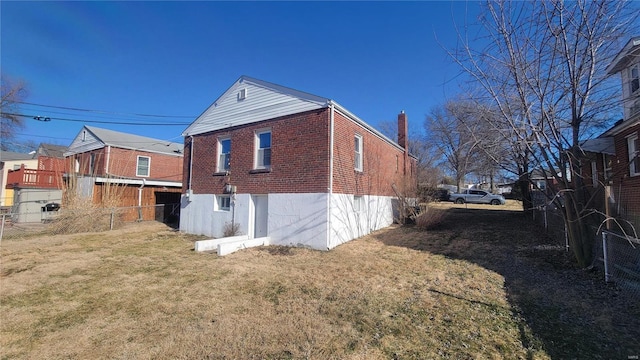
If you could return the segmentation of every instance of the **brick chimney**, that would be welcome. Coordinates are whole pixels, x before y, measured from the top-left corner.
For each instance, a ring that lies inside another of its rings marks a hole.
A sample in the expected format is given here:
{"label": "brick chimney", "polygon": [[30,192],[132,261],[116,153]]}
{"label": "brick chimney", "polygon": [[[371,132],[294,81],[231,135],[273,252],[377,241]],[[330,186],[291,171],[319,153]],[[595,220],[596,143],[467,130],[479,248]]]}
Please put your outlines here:
{"label": "brick chimney", "polygon": [[398,144],[406,150],[408,147],[408,133],[407,135],[408,128],[408,124],[407,117],[403,109],[398,116]]}
{"label": "brick chimney", "polygon": [[408,122],[406,114],[403,109],[398,116],[398,144],[404,148],[403,159],[403,174],[407,176],[408,165],[409,167],[408,137]]}

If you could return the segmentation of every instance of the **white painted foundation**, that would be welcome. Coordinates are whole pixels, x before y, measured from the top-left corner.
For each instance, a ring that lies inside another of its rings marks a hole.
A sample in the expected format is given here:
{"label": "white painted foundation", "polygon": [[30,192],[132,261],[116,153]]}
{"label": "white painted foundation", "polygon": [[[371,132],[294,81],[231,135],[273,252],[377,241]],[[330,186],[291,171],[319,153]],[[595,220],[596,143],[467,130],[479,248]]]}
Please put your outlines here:
{"label": "white painted foundation", "polygon": [[[345,194],[309,193],[305,194],[268,194],[268,233],[269,243],[275,245],[306,247],[321,250],[327,250],[376,230],[389,226],[393,221],[392,197],[364,196],[364,206],[360,212],[354,211],[354,196]],[[235,211],[234,220],[239,226],[240,235],[246,236],[247,240],[253,239],[253,221],[254,211],[250,194],[237,194],[235,202],[230,211],[217,211],[215,204],[215,196],[211,194],[191,194],[188,200],[183,194],[180,221],[180,230],[189,233],[208,236],[213,238],[208,245],[202,244],[203,248],[216,247],[222,243],[225,225],[231,224],[233,211]],[[327,203],[332,207],[329,211],[326,207]]]}

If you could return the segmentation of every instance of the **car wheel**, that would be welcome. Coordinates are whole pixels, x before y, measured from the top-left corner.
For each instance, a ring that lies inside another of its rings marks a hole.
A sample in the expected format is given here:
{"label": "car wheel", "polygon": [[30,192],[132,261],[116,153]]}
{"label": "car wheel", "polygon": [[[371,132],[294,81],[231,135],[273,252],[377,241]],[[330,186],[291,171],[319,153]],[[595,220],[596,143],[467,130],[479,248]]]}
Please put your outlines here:
{"label": "car wheel", "polygon": [[491,205],[500,205],[500,201],[496,199],[492,199],[494,200],[491,200]]}
{"label": "car wheel", "polygon": [[458,204],[464,204],[464,199],[460,198],[459,198],[455,200],[455,203]]}

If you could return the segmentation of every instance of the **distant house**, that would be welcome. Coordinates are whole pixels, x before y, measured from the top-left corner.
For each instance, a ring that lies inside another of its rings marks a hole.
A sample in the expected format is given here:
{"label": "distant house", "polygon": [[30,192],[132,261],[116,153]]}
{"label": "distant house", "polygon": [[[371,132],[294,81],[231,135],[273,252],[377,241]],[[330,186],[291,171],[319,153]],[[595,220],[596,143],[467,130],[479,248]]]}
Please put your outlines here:
{"label": "distant house", "polygon": [[[69,174],[67,182],[78,187],[76,191],[89,198],[96,204],[103,204],[107,201],[117,201],[109,206],[130,207],[139,207],[139,211],[130,211],[123,220],[154,220],[167,221],[178,214],[182,181],[183,144],[176,143],[89,126],[84,126],[64,153]],[[159,213],[153,205],[171,204]]]}
{"label": "distant house", "polygon": [[62,198],[64,163],[63,152],[66,146],[43,144],[34,152],[20,156],[28,155],[30,159],[20,161],[20,165],[14,162],[13,169],[8,169],[5,175],[3,170],[3,188],[5,192],[4,205],[11,208],[13,214],[12,221],[17,222],[40,222],[46,214],[42,214],[43,205],[50,203],[60,203]]}
{"label": "distant house", "polygon": [[398,114],[399,142],[393,141],[346,109],[332,100],[257,79],[242,76],[185,130],[184,189],[180,222],[181,231],[221,238],[231,226],[250,239],[269,238],[271,244],[301,246],[325,250],[389,225],[393,222],[398,197],[413,196],[417,182],[416,173],[416,159],[408,154],[407,119],[405,112]]}
{"label": "distant house", "polygon": [[0,177],[1,181],[0,198],[0,206],[4,208],[10,208],[14,202],[14,191],[12,185],[7,190],[7,179],[9,171],[18,170],[22,168],[37,170],[38,161],[33,154],[2,151],[0,149]]}
{"label": "distant house", "polygon": [[622,89],[622,101],[624,118],[618,122],[611,128],[595,139],[585,141],[581,147],[585,154],[583,161],[583,176],[588,189],[593,193],[597,191],[607,195],[611,215],[620,215],[640,225],[640,124],[640,37],[635,37],[629,41],[609,66],[607,70],[609,75],[620,74]]}

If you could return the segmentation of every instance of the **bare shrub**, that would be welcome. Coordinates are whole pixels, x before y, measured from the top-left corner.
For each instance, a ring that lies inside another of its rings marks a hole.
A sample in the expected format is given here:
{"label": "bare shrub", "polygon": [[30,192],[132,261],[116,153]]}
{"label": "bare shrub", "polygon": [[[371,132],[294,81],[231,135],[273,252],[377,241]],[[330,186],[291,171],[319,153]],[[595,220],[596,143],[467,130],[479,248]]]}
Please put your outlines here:
{"label": "bare shrub", "polygon": [[236,223],[225,223],[225,225],[223,231],[223,236],[226,237],[241,235],[240,228],[240,224]]}
{"label": "bare shrub", "polygon": [[416,217],[416,225],[419,229],[426,230],[431,230],[436,228],[443,222],[447,215],[446,210],[438,209],[431,207],[427,206],[423,212]]}
{"label": "bare shrub", "polygon": [[[101,191],[94,197],[83,195],[78,183],[78,179],[76,174],[72,174],[66,178],[65,187],[63,191],[63,206],[59,215],[52,219],[49,229],[53,234],[67,234],[85,232],[91,232],[104,231],[117,228],[122,225],[121,214],[115,211],[123,191],[124,185],[112,183],[107,183],[100,187]],[[98,199],[95,202],[93,198]]]}

